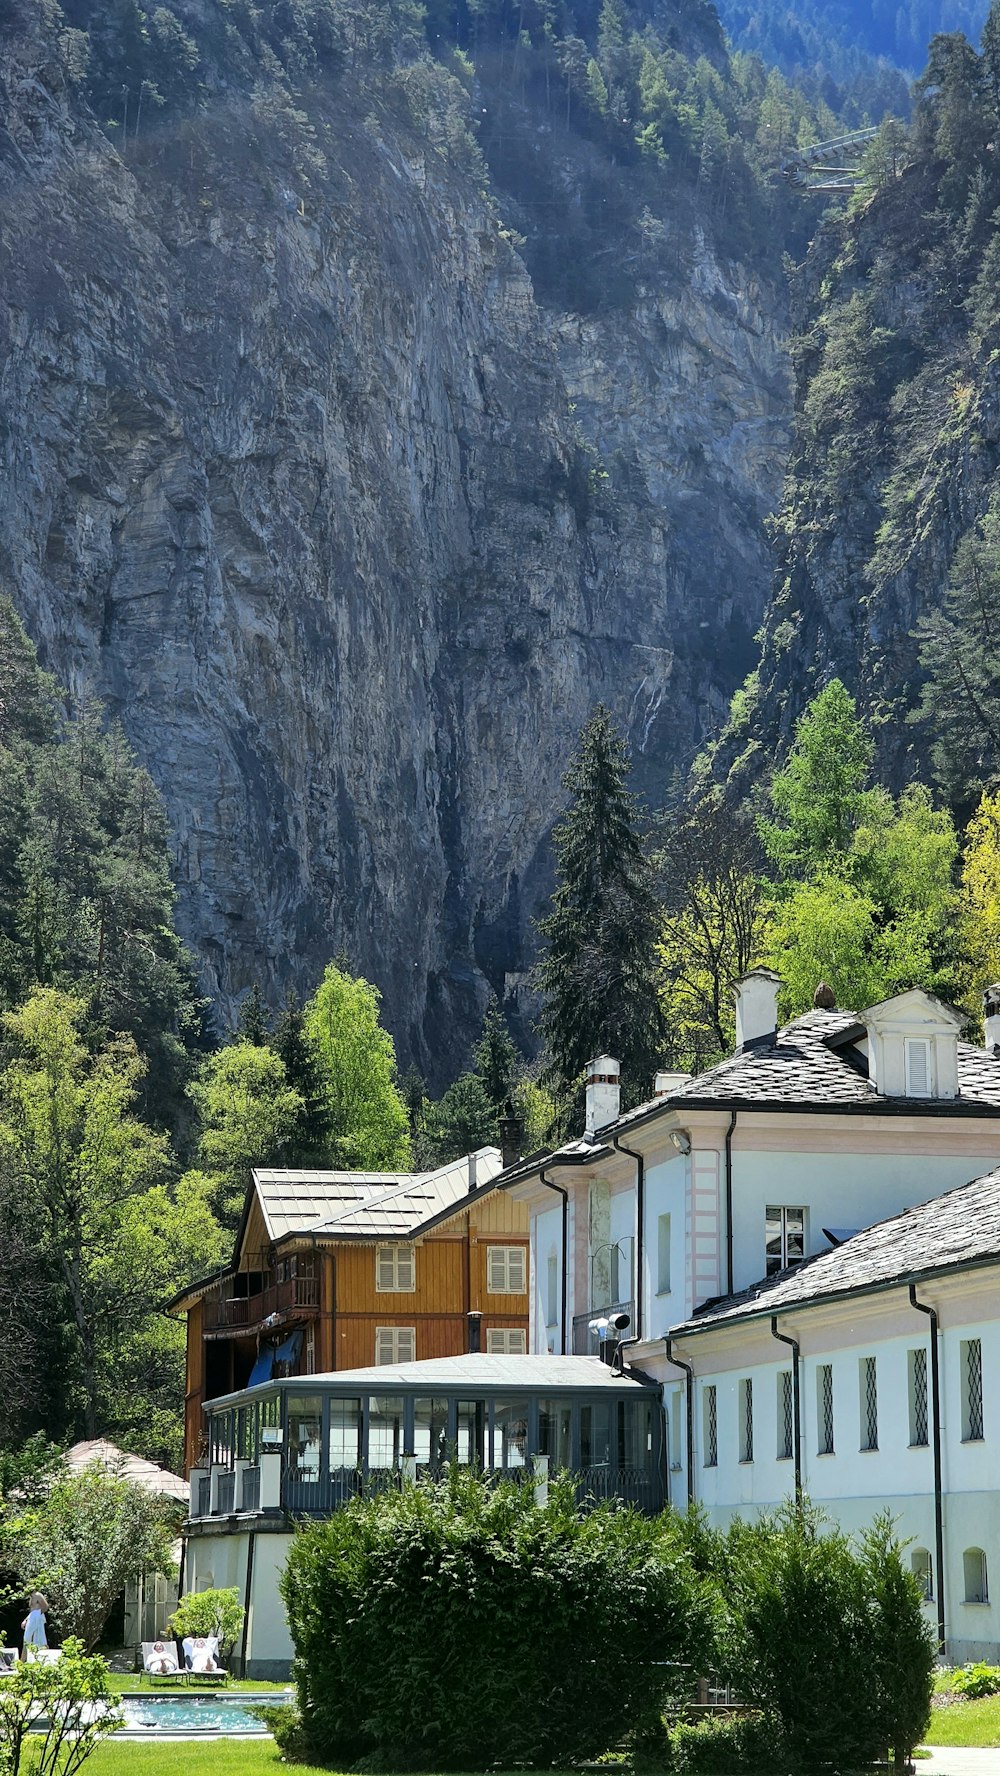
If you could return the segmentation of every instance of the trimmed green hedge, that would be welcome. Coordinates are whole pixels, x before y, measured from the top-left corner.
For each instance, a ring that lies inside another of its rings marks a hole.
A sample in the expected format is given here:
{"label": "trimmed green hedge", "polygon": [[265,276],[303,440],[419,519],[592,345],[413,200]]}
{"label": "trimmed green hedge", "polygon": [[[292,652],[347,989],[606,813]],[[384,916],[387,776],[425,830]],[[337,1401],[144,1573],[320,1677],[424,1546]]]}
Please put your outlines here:
{"label": "trimmed green hedge", "polygon": [[630,1734],[655,1737],[668,1694],[705,1664],[711,1642],[712,1598],[693,1570],[680,1525],[670,1513],[652,1520],[608,1503],[580,1515],[570,1486],[555,1482],[545,1508],[535,1506],[532,1488],[496,1482],[457,1469],[441,1484],[423,1483],[374,1499],[358,1499],[323,1524],[304,1528],[293,1543],[281,1585],[293,1638],[300,1717],[296,1749],[342,1768],[363,1758],[369,1768],[449,1770],[548,1764],[598,1756]]}

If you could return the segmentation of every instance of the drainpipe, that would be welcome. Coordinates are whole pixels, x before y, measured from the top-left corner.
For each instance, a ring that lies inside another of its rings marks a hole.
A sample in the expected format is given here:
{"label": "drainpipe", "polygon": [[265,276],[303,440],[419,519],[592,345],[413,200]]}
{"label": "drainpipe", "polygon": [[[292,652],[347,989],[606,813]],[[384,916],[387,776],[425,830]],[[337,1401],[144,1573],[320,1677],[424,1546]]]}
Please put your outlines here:
{"label": "drainpipe", "polygon": [[790,1347],[793,1355],[792,1375],[794,1477],[796,1504],[801,1503],[802,1495],[801,1424],[801,1378],[800,1369],[801,1357],[799,1341],[778,1331],[777,1315],[771,1314],[771,1331],[772,1337]]}
{"label": "drainpipe", "polygon": [[941,1419],[940,1409],[939,1326],[938,1315],[935,1309],[917,1299],[915,1284],[910,1282],[908,1292],[911,1306],[929,1317],[930,1325],[931,1386],[934,1481],[935,1551],[937,1566],[937,1611],[938,1651],[944,1654],[946,1640],[942,1462]]}
{"label": "drainpipe", "polygon": [[645,1172],[645,1160],[642,1154],[623,1145],[617,1136],[612,1136],[612,1145],[617,1150],[636,1160],[636,1207],[637,1219],[635,1293],[636,1322],[633,1336],[619,1342],[615,1354],[618,1372],[622,1371],[621,1351],[641,1341],[643,1333],[644,1277],[643,1253],[644,1249]]}
{"label": "drainpipe", "polygon": [[675,1354],[672,1336],[668,1334],[665,1338],[666,1359],[685,1374],[687,1498],[689,1506],[693,1505],[695,1498],[694,1473],[694,1371],[691,1363]]}
{"label": "drainpipe", "polygon": [[726,1209],[726,1256],[727,1294],[732,1295],[734,1291],[734,1255],[732,1139],[738,1116],[738,1111],[735,1107],[731,1113],[731,1118],[725,1137],[725,1187]]}
{"label": "drainpipe", "polygon": [[561,1276],[561,1336],[562,1354],[569,1354],[567,1347],[567,1278],[568,1256],[568,1221],[569,1199],[568,1190],[548,1179],[543,1168],[539,1174],[540,1182],[547,1188],[559,1194],[562,1199],[562,1253]]}
{"label": "drainpipe", "polygon": [[247,1673],[246,1669],[249,1628],[251,1612],[251,1600],[256,1532],[251,1529],[248,1533],[248,1542],[245,1581],[246,1600],[242,1634],[240,1660],[240,1674],[242,1679],[246,1679]]}

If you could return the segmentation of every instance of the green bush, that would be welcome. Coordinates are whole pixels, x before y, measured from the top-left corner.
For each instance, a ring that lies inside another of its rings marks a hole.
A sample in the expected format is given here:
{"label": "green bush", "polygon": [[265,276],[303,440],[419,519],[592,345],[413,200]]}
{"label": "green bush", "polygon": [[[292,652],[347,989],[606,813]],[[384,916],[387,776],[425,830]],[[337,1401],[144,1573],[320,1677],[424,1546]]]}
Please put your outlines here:
{"label": "green bush", "polygon": [[1000,1667],[991,1666],[981,1662],[967,1664],[955,1672],[951,1686],[954,1692],[970,1700],[974,1700],[1000,1692]]}
{"label": "green bush", "polygon": [[718,1560],[727,1620],[722,1632],[720,1666],[737,1694],[780,1725],[788,1769],[813,1770],[827,1762],[839,1767],[865,1767],[888,1746],[907,1755],[924,1730],[929,1714],[934,1654],[934,1641],[922,1613],[919,1587],[904,1565],[888,1519],[880,1518],[857,1547],[805,1501],[749,1523],[736,1519],[721,1545]]}
{"label": "green bush", "polygon": [[293,1542],[281,1585],[296,1655],[294,1671],[305,1751],[319,1762],[439,1770],[547,1764],[600,1755],[628,1735],[655,1737],[667,1692],[677,1687],[677,1662],[705,1669],[712,1637],[710,1595],[693,1570],[677,1522],[669,1513],[652,1520],[608,1503],[582,1515],[566,1482],[553,1482],[545,1508],[535,1506],[532,1490],[455,1469],[447,1479],[352,1503],[325,1523],[304,1528]]}
{"label": "green bush", "polygon": [[[64,1642],[60,1659],[55,1663],[18,1662],[12,1674],[0,1681],[0,1771],[3,1776],[74,1776],[101,1740],[121,1726],[122,1718],[108,1680],[108,1666],[102,1658],[86,1655],[81,1640],[70,1637]],[[37,1731],[40,1717],[48,1723],[45,1733]]]}
{"label": "green bush", "polygon": [[752,1776],[757,1771],[769,1776],[785,1766],[786,1756],[780,1727],[774,1720],[757,1713],[703,1719],[697,1722],[680,1721],[671,1729],[669,1770],[677,1776]]}

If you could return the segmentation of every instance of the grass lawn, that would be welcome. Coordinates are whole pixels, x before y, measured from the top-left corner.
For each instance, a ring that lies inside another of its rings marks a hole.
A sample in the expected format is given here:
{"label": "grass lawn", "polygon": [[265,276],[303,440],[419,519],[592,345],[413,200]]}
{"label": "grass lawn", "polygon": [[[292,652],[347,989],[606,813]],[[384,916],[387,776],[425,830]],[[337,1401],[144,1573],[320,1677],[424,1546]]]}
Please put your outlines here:
{"label": "grass lawn", "polygon": [[[133,1692],[148,1695],[157,1693],[164,1694],[194,1695],[200,1692],[211,1692],[211,1685],[205,1682],[188,1686],[176,1683],[170,1684],[162,1681],[152,1684],[143,1680],[139,1672],[127,1673],[109,1673],[109,1685],[116,1693]],[[264,1693],[269,1692],[282,1693],[288,1686],[284,1683],[277,1683],[254,1679],[238,1680],[231,1678],[228,1684],[219,1686],[219,1694],[243,1691]]]}
{"label": "grass lawn", "polygon": [[85,1766],[89,1776],[280,1776],[328,1776],[311,1766],[283,1764],[273,1740],[242,1740],[221,1738],[210,1741],[143,1743],[108,1740],[99,1746]]}
{"label": "grass lawn", "polygon": [[1000,1694],[972,1701],[960,1701],[934,1709],[925,1739],[927,1745],[947,1747],[1000,1747]]}

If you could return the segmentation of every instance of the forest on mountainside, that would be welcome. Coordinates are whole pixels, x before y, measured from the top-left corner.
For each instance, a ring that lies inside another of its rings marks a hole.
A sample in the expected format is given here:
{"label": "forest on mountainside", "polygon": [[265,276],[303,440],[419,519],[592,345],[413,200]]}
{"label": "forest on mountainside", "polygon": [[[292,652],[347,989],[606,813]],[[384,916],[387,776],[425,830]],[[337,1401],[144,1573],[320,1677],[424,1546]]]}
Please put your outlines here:
{"label": "forest on mountainside", "polygon": [[753,782],[762,761],[787,744],[794,721],[823,677],[837,671],[854,690],[873,725],[881,775],[896,785],[912,778],[939,784],[962,817],[1000,773],[1000,743],[994,713],[1000,670],[996,640],[1000,590],[1000,13],[993,8],[979,54],[958,33],[935,37],[909,129],[886,128],[867,156],[869,182],[841,215],[829,217],[793,280],[797,319],[792,351],[796,374],[795,442],[782,506],[775,523],[776,577],[757,669],[737,695],[717,761],[740,785]]}

